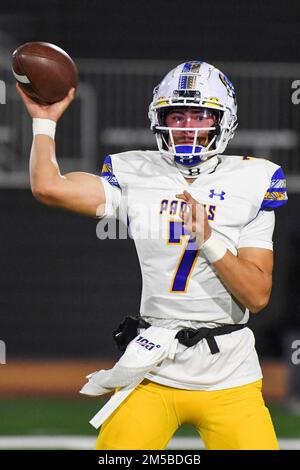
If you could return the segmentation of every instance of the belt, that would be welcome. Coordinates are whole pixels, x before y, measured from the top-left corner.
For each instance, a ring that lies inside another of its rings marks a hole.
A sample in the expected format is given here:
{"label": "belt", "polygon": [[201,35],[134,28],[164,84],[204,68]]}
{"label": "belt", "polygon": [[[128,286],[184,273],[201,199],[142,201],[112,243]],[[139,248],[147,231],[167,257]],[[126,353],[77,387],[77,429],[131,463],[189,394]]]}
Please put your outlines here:
{"label": "belt", "polygon": [[220,352],[215,337],[216,336],[227,334],[240,330],[246,327],[246,324],[239,325],[226,325],[214,328],[210,328],[204,327],[198,329],[186,328],[183,329],[178,332],[175,338],[177,338],[180,343],[188,347],[194,346],[196,344],[202,339],[206,339],[211,352],[213,354]]}
{"label": "belt", "polygon": [[[220,352],[218,346],[214,337],[221,335],[228,334],[241,329],[247,326],[245,323],[240,325],[226,325],[214,328],[203,327],[198,329],[186,328],[179,330],[175,338],[177,338],[180,343],[188,347],[193,346],[203,339],[206,339],[211,352],[213,354]],[[124,352],[127,346],[137,335],[137,329],[142,327],[146,329],[152,325],[150,324],[140,317],[134,317],[128,316],[119,326],[117,330],[113,334],[114,339],[119,349]]]}

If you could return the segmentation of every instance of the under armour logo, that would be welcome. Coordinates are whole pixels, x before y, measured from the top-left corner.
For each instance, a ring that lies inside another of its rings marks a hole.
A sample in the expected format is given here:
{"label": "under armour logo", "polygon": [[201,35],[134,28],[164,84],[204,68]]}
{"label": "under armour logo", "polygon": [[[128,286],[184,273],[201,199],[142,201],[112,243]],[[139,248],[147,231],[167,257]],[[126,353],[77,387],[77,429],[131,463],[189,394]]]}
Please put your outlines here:
{"label": "under armour logo", "polygon": [[224,196],[226,193],[227,192],[221,191],[221,193],[216,193],[214,189],[210,189],[210,193],[209,197],[212,198],[215,196],[218,197],[220,197],[220,200],[224,200],[225,199]]}
{"label": "under armour logo", "polygon": [[200,169],[198,168],[196,169],[188,169],[189,173],[189,176],[196,176],[200,174]]}

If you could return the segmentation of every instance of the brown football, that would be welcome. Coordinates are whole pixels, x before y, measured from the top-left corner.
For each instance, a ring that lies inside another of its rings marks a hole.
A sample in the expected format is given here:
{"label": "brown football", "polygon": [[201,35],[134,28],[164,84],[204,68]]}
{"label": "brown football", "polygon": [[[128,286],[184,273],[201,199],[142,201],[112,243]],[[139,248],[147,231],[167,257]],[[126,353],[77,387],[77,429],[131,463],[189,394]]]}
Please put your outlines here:
{"label": "brown football", "polygon": [[25,93],[35,101],[41,104],[51,104],[61,100],[67,95],[70,88],[77,88],[78,80],[78,74],[76,65],[70,56],[63,50],[57,46],[46,42],[29,42],[20,46],[13,52],[12,59],[12,69],[14,76]]}

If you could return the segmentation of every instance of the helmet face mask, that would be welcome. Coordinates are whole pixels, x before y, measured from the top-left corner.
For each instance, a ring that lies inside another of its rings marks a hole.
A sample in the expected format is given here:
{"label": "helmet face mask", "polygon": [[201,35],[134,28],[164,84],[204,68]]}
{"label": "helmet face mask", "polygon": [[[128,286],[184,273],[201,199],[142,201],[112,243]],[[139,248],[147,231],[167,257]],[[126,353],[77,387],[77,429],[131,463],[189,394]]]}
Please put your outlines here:
{"label": "helmet face mask", "polygon": [[[220,128],[219,123],[221,118],[222,112],[204,107],[173,106],[158,110],[158,121],[159,125],[156,128],[156,132],[160,134],[160,141],[162,144],[162,150],[173,153],[176,162],[190,166],[201,161],[199,156],[204,147],[208,151],[215,148],[215,142]],[[189,126],[180,127],[180,121],[183,122],[183,116],[186,111],[197,117],[193,121],[199,121],[199,126],[187,127]],[[179,114],[179,123],[173,128],[172,124],[168,125],[168,118],[171,114],[175,116]],[[214,123],[208,127],[201,125],[201,121],[211,121]],[[193,158],[190,157],[192,154]]]}
{"label": "helmet face mask", "polygon": [[[149,115],[152,130],[155,134],[159,151],[173,156],[178,163],[188,166],[195,165],[211,156],[221,153],[225,150],[229,140],[233,137],[237,123],[235,94],[233,86],[224,74],[214,67],[204,62],[192,61],[180,65],[170,71],[158,86],[154,88],[153,100],[149,108]],[[213,117],[213,124],[208,127],[201,126],[197,127],[172,127],[166,125],[166,117],[173,111],[184,111],[188,109],[200,113],[199,122],[206,117]],[[189,132],[191,138],[193,134],[193,143],[190,139],[189,145],[176,145],[176,132]],[[206,133],[207,138],[204,145],[203,137]]]}

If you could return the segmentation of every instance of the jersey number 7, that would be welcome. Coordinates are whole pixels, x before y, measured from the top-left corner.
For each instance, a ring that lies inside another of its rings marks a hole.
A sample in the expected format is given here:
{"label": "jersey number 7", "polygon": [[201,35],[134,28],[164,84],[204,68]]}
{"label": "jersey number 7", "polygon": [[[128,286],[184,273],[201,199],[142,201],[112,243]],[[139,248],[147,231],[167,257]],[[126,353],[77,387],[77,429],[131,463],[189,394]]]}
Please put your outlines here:
{"label": "jersey number 7", "polygon": [[185,231],[183,227],[183,222],[179,221],[170,220],[169,225],[169,235],[167,243],[171,245],[175,244],[179,245],[185,240],[184,247],[179,261],[176,268],[172,281],[170,291],[172,293],[186,293],[190,279],[200,251],[197,245],[191,238],[191,234]]}

